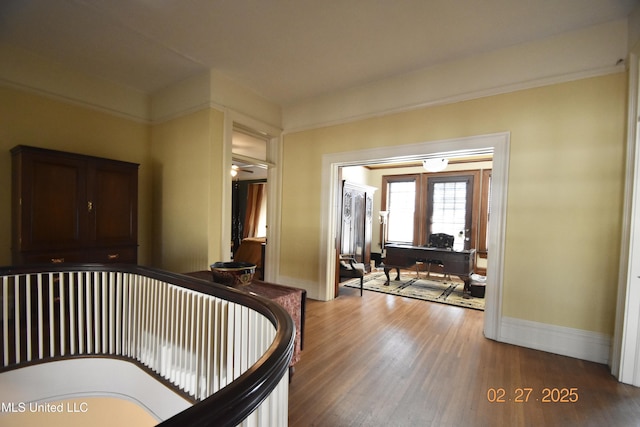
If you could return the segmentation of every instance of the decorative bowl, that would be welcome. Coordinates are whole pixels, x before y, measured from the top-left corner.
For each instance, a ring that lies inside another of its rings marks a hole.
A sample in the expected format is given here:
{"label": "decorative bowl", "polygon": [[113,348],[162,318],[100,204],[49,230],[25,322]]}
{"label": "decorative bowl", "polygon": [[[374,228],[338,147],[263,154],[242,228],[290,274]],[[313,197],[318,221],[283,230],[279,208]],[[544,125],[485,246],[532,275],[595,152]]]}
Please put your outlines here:
{"label": "decorative bowl", "polygon": [[248,285],[252,281],[256,268],[255,264],[244,262],[216,262],[210,265],[214,282],[229,286],[244,285]]}

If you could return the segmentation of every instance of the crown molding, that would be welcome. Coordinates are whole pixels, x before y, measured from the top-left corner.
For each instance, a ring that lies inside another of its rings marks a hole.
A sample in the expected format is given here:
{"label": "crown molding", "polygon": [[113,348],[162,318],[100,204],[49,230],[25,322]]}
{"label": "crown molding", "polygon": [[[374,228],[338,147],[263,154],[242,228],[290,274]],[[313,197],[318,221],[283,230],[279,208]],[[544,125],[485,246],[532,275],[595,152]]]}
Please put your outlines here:
{"label": "crown molding", "polygon": [[19,83],[0,78],[0,86],[1,86],[39,96],[55,101],[64,103],[78,107],[113,116],[142,124],[150,124],[151,122],[147,116],[138,114],[130,111],[128,112],[123,109],[117,108],[112,108],[107,106],[65,95],[56,91],[50,91],[43,88]]}
{"label": "crown molding", "polygon": [[383,116],[450,104],[499,95],[574,81],[613,74],[626,72],[626,67],[624,63],[618,65],[560,75],[496,87],[463,93],[417,103],[411,103],[397,107],[382,109],[375,111],[352,115],[329,120],[308,123],[295,127],[285,127],[283,135],[315,129],[351,123]]}
{"label": "crown molding", "polygon": [[284,108],[283,119],[285,134],[336,125],[424,108],[464,101],[625,71],[624,61],[628,54],[628,24],[626,18],[560,35],[456,60],[406,74],[306,100]]}

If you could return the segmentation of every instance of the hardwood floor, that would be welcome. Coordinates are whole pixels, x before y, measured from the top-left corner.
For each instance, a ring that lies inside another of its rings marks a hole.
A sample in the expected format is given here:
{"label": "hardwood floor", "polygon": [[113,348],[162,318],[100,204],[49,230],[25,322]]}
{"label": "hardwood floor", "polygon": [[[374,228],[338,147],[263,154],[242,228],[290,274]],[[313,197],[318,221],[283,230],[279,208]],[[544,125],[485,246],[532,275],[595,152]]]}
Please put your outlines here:
{"label": "hardwood floor", "polygon": [[[610,374],[607,366],[496,342],[482,337],[483,312],[387,295],[366,291],[361,298],[357,289],[341,287],[341,297],[329,302],[307,301],[304,352],[290,384],[289,407],[289,425],[293,427],[323,426],[332,427],[359,426],[608,426],[640,426],[640,388],[618,383]],[[503,396],[505,403],[491,402]],[[575,402],[559,403],[560,397]],[[545,396],[552,402],[543,403]],[[514,401],[520,396],[522,403]]]}

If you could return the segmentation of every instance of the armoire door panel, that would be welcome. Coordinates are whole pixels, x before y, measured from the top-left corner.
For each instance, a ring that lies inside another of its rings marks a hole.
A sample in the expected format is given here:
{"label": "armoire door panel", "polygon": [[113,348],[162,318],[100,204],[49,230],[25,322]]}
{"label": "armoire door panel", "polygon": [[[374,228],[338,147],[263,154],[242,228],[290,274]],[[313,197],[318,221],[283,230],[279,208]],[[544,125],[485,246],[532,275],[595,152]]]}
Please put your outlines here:
{"label": "armoire door panel", "polygon": [[352,240],[353,244],[352,251],[357,262],[362,263],[364,262],[364,251],[366,243],[365,240],[365,198],[366,194],[358,191],[353,199],[353,217]]}
{"label": "armoire door panel", "polygon": [[48,247],[54,244],[60,249],[80,246],[83,242],[83,231],[86,226],[86,221],[83,217],[79,207],[84,199],[85,189],[82,179],[84,164],[70,160],[51,162],[44,159],[34,158],[23,166],[32,172],[28,175],[31,181],[29,185],[30,191],[23,194],[22,207],[28,213],[33,220],[23,223],[23,249],[30,250]]}
{"label": "armoire door panel", "polygon": [[93,169],[90,188],[94,191],[88,195],[88,199],[91,223],[91,237],[97,246],[131,244],[135,244],[137,237],[136,219],[137,215],[136,203],[137,199],[137,169],[123,168],[116,166],[101,165]]}

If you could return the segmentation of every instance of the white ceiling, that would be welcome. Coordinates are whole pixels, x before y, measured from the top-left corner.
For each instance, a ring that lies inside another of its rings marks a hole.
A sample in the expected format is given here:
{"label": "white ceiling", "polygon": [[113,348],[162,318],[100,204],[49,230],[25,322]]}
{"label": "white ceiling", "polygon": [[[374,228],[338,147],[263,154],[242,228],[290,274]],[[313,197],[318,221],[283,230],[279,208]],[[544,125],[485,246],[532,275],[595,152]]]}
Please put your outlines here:
{"label": "white ceiling", "polygon": [[71,67],[149,93],[209,69],[214,69],[270,100],[284,106],[319,95],[418,70],[435,64],[626,17],[638,0],[326,0],[322,1],[300,0],[3,0],[0,4],[0,42],[22,48]]}

